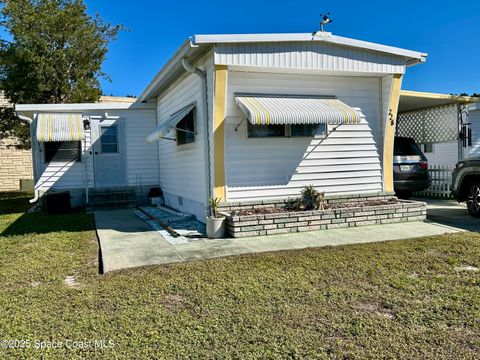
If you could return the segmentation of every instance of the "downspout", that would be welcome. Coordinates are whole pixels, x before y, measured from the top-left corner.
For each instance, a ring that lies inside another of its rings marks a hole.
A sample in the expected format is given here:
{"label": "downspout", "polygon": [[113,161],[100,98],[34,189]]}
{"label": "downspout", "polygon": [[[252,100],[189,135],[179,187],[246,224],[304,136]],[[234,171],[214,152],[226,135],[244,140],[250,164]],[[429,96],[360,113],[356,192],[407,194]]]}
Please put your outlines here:
{"label": "downspout", "polygon": [[187,58],[182,58],[182,64],[185,70],[190,73],[194,74],[200,77],[202,83],[204,118],[205,118],[204,135],[204,156],[206,160],[205,178],[205,188],[206,192],[205,203],[205,215],[206,217],[210,216],[210,212],[209,199],[211,196],[212,191],[211,182],[211,168],[210,151],[209,122],[208,99],[207,77],[206,72],[194,66],[189,63]]}
{"label": "downspout", "polygon": [[[32,129],[33,119],[23,115],[19,115],[16,111],[15,113],[19,119],[28,123],[30,128],[30,134],[32,146],[32,163],[33,169],[32,169],[35,173],[35,161],[33,145],[33,138]],[[30,203],[34,203],[38,201],[39,197],[39,192],[38,190],[34,188],[34,198],[30,199],[29,201]]]}

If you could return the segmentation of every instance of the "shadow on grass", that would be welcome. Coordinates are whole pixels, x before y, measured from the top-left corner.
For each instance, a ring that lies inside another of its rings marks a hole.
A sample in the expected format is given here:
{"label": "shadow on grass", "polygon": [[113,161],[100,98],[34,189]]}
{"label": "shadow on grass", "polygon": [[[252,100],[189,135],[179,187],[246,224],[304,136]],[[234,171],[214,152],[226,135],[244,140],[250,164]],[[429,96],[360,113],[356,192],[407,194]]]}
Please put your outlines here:
{"label": "shadow on grass", "polygon": [[1,234],[1,236],[23,235],[30,234],[42,234],[56,232],[76,232],[93,230],[95,229],[92,215],[83,213],[83,211],[75,211],[69,214],[55,215],[48,215],[45,213],[40,213],[24,214],[7,227]]}
{"label": "shadow on grass", "polygon": [[0,192],[0,215],[15,213],[21,213],[26,211],[33,205],[29,203],[29,199],[33,198],[33,194],[24,192]]}
{"label": "shadow on grass", "polygon": [[32,194],[16,192],[10,192],[8,193],[0,193],[0,216],[15,213],[24,213],[7,227],[0,235],[1,236],[23,235],[32,234],[41,234],[64,231],[71,232],[94,230],[94,225],[93,216],[86,214],[82,211],[73,211],[72,213],[59,215],[48,215],[43,212],[38,212],[29,214],[25,213],[32,205],[28,201],[32,196]]}

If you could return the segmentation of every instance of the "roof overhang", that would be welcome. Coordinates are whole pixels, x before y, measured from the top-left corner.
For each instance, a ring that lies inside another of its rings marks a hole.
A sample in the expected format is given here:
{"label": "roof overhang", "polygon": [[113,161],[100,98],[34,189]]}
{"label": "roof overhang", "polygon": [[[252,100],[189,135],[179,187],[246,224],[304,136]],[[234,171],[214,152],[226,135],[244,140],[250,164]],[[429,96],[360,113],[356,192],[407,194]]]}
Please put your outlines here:
{"label": "roof overhang", "polygon": [[206,35],[194,35],[191,40],[195,45],[199,45],[225,43],[241,43],[284,42],[308,42],[317,41],[358,48],[401,56],[407,58],[407,65],[412,65],[415,63],[425,62],[428,54],[426,53],[399,48],[360,40],[333,35],[328,32],[318,32],[316,33],[295,33],[273,34],[238,34]]}
{"label": "roof overhang", "polygon": [[402,90],[400,94],[399,112],[411,111],[440,106],[459,104],[477,103],[480,99],[476,97],[463,96],[459,96],[447,94],[424,92]]}
{"label": "roof overhang", "polygon": [[116,102],[112,103],[83,103],[61,104],[19,104],[15,105],[15,111],[20,113],[33,112],[72,112],[112,110],[125,110],[148,109],[155,109],[154,104],[136,103],[125,103]]}

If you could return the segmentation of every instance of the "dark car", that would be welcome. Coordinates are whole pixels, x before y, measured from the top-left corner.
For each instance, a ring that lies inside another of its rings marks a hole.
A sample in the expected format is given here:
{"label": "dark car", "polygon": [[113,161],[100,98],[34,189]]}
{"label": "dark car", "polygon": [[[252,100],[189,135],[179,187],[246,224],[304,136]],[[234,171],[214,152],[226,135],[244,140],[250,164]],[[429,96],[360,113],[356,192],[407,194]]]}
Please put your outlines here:
{"label": "dark car", "polygon": [[452,186],[451,184],[452,195],[460,202],[466,202],[467,208],[470,214],[475,217],[480,217],[480,158],[472,158],[459,161],[456,165],[452,173]]}
{"label": "dark car", "polygon": [[394,189],[397,197],[405,199],[409,198],[413,192],[425,190],[430,186],[430,178],[428,172],[428,162],[426,157],[412,138],[400,137],[395,137],[394,148],[393,169]]}

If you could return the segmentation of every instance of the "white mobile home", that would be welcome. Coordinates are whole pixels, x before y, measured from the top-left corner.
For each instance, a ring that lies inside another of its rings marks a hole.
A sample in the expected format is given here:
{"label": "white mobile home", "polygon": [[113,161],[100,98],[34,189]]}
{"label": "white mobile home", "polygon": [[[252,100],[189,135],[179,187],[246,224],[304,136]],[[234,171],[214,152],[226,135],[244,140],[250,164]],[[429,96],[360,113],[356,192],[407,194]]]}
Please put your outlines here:
{"label": "white mobile home", "polygon": [[[132,108],[127,109],[124,133],[118,132],[119,136],[124,136],[126,165],[124,170],[127,185],[135,186],[140,175],[142,185],[161,186],[167,206],[197,215],[202,222],[208,207],[208,197],[214,196],[230,203],[296,196],[305,185],[311,184],[328,194],[393,192],[392,168],[393,144],[401,82],[408,67],[426,61],[426,54],[418,52],[341,37],[324,32],[312,34],[197,35],[187,40],[153,79]],[[35,112],[34,123],[45,112],[53,112],[50,108],[43,111],[34,105],[17,106],[17,112]],[[64,105],[63,113],[80,113],[83,119],[94,116],[87,109],[74,111],[76,105]],[[98,167],[90,166],[94,179],[103,169],[101,163]],[[40,168],[36,174],[37,183],[45,175],[46,169]],[[71,175],[76,179],[86,175],[80,170]],[[108,132],[104,137],[107,145],[112,138]],[[36,156],[42,145],[34,138],[39,145],[34,149]],[[95,140],[102,145],[100,134]],[[48,185],[56,188],[56,180]],[[95,182],[87,186],[99,186]]]}

